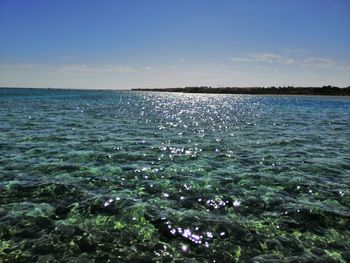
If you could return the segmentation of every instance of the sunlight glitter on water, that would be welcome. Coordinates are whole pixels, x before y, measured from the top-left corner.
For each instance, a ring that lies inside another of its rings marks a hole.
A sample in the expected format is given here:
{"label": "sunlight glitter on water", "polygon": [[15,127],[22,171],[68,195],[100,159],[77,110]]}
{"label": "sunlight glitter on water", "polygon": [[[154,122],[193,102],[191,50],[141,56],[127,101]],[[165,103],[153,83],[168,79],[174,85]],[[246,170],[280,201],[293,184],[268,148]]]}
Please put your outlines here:
{"label": "sunlight glitter on water", "polygon": [[[48,91],[33,94],[18,94],[0,96],[0,132],[3,139],[0,143],[2,154],[0,158],[1,193],[0,204],[0,230],[1,245],[0,254],[10,258],[21,253],[40,259],[42,251],[70,259],[84,253],[92,261],[108,258],[118,262],[117,255],[130,261],[195,260],[201,262],[229,262],[255,260],[259,262],[268,258],[283,262],[292,259],[330,262],[334,260],[342,262],[348,260],[350,204],[349,186],[350,100],[339,98],[217,95],[94,91]],[[320,249],[329,252],[320,254]]]}

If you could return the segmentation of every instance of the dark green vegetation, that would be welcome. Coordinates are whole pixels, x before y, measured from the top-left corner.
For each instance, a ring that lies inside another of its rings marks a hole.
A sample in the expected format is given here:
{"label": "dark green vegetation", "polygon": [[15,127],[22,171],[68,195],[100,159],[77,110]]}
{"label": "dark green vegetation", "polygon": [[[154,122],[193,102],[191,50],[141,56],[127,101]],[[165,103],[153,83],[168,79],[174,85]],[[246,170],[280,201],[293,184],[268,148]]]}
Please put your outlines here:
{"label": "dark green vegetation", "polygon": [[97,91],[32,90],[2,89],[0,96],[0,262],[236,262],[350,262],[350,100],[345,97],[250,96]]}
{"label": "dark green vegetation", "polygon": [[172,88],[160,89],[134,89],[140,91],[150,91],[173,92],[198,93],[229,94],[257,94],[274,95],[272,94],[281,95],[322,95],[345,96],[350,96],[350,87],[344,88],[335,87],[331,86],[315,87],[252,87],[243,88],[235,87],[225,87],[215,88],[203,86],[199,87]]}

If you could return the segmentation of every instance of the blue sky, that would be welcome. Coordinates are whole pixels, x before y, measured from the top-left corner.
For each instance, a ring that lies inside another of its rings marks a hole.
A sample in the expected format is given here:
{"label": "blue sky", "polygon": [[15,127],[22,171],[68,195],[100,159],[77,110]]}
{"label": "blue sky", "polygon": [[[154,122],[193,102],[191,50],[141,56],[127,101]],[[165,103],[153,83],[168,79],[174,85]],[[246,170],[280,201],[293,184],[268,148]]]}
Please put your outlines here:
{"label": "blue sky", "polygon": [[228,86],[315,85],[331,85],[350,86],[350,0],[295,0],[291,1],[273,0],[226,1],[202,0],[123,0],[117,1],[62,0],[58,1],[36,0],[0,0],[0,86],[17,86],[38,87],[118,89],[186,86],[195,85]]}

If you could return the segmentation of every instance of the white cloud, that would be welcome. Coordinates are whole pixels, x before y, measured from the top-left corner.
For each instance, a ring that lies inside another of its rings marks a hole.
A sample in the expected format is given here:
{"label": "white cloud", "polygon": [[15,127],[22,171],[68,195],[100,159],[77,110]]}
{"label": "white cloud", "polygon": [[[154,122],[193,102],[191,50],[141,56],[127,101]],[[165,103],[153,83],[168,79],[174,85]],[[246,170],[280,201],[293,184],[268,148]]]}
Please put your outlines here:
{"label": "white cloud", "polygon": [[120,66],[105,64],[107,65],[96,65],[76,64],[69,64],[65,65],[57,66],[56,70],[64,72],[77,73],[85,73],[90,74],[95,73],[108,74],[129,73],[135,72],[136,70],[135,68],[128,66]]}
{"label": "white cloud", "polygon": [[107,88],[124,89],[130,87],[134,79],[150,70],[143,67],[133,67],[126,65],[100,64],[93,65],[83,64],[62,64],[56,65],[48,64],[22,63],[14,64],[0,64],[0,86],[11,86],[34,87],[51,87],[74,88]]}
{"label": "white cloud", "polygon": [[31,70],[38,71],[55,71],[63,73],[81,73],[86,74],[99,73],[106,74],[127,73],[132,73],[138,70],[130,66],[120,66],[109,64],[96,65],[78,64],[69,64],[57,65],[39,64],[21,63],[18,64],[0,64],[0,70],[16,71],[20,70],[33,71]]}
{"label": "white cloud", "polygon": [[269,53],[263,53],[254,55],[250,56],[256,61],[261,62],[273,63],[280,62],[280,61],[282,57],[280,55]]}
{"label": "white cloud", "polygon": [[252,62],[256,61],[252,58],[246,57],[234,57],[236,58],[231,58],[231,61],[236,62]]}
{"label": "white cloud", "polygon": [[286,65],[293,64],[295,59],[277,54],[269,53],[257,53],[259,54],[247,55],[247,56],[231,58],[231,61],[236,62],[257,62],[273,64],[277,63],[280,64],[288,64]]}
{"label": "white cloud", "polygon": [[55,67],[43,64],[39,64],[21,63],[13,64],[7,63],[3,63],[1,64],[0,65],[0,70],[3,71],[13,71],[24,70],[28,71],[41,69],[41,70],[45,69],[46,70],[51,70],[55,69]]}
{"label": "white cloud", "polygon": [[306,58],[294,57],[278,54],[268,53],[257,53],[259,54],[248,55],[241,57],[236,57],[229,59],[233,62],[261,63],[272,64],[292,65],[297,66],[312,68],[319,69],[344,70],[350,70],[350,65],[338,63],[332,59],[320,57],[310,57]]}
{"label": "white cloud", "polygon": [[304,59],[304,61],[302,63],[303,65],[311,67],[329,68],[336,66],[337,66],[334,60],[329,59],[325,58],[317,57],[311,57]]}
{"label": "white cloud", "polygon": [[[340,67],[335,61],[312,57],[301,59],[270,53],[263,53],[232,59],[232,62],[247,63],[247,67],[241,68],[231,63],[224,64],[208,63],[183,63],[183,65],[172,63],[161,65],[148,65],[138,66],[103,64],[98,65],[76,64],[67,64],[53,65],[24,63],[14,64],[0,64],[0,86],[76,88],[107,89],[156,88],[202,85],[215,86],[251,86],[306,85],[320,85],[329,84],[341,86],[348,86],[350,73],[349,67],[345,70],[324,70],[321,65],[335,64],[331,67]],[[275,64],[296,65],[291,71],[289,67],[268,67]],[[253,62],[261,63],[264,67],[254,67]]]}

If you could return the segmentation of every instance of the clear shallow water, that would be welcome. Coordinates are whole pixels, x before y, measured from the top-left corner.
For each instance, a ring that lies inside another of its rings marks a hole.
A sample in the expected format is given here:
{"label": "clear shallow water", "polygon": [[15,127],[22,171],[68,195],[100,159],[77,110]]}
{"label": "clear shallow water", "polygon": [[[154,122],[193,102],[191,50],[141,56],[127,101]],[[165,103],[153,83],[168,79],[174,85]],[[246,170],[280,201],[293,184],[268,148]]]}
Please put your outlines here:
{"label": "clear shallow water", "polygon": [[0,89],[0,258],[6,262],[167,262],[350,262],[350,98],[320,97],[215,95],[132,92],[32,90]]}

